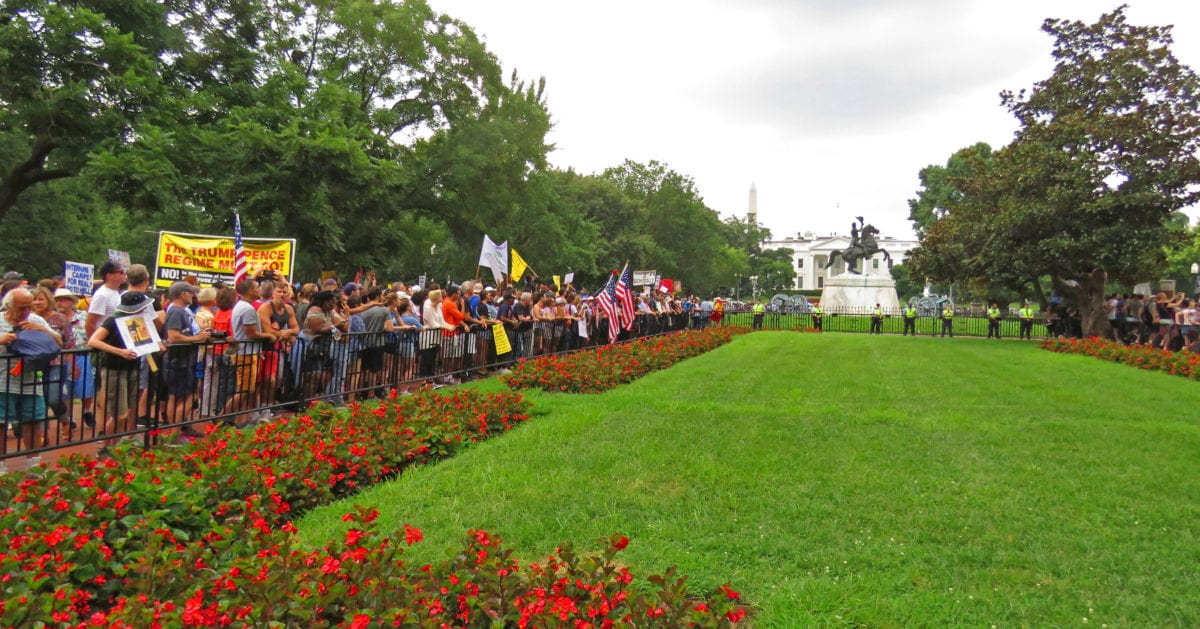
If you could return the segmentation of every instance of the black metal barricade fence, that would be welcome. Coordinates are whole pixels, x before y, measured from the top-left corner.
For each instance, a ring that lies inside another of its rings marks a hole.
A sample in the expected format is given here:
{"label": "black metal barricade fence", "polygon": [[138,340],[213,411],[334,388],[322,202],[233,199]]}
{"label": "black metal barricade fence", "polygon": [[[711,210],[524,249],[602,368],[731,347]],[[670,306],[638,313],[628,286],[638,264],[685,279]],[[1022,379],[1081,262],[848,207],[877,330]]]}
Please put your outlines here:
{"label": "black metal barricade fence", "polygon": [[[277,344],[219,341],[202,344],[176,344],[131,364],[111,359],[108,353],[68,349],[48,371],[24,372],[20,356],[0,355],[5,382],[3,410],[9,429],[0,445],[0,461],[93,443],[106,446],[129,439],[148,447],[157,443],[174,443],[202,433],[212,424],[250,425],[282,411],[303,409],[316,400],[340,404],[388,395],[393,388],[405,392],[424,386],[457,383],[461,377],[504,369],[520,358],[573,351],[608,342],[606,322],[594,322],[580,330],[577,322],[558,321],[505,330],[511,350],[498,355],[492,328],[449,334],[436,330],[308,336]],[[632,331],[622,331],[618,343],[688,328],[688,318],[682,315],[638,316]]]}

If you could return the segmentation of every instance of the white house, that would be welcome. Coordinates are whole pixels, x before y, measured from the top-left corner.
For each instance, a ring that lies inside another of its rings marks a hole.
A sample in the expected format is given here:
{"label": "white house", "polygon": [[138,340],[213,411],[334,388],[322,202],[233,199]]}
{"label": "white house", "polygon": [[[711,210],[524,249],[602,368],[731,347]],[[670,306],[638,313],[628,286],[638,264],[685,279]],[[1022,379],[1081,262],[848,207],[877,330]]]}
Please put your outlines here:
{"label": "white house", "polygon": [[[839,258],[830,269],[823,269],[832,251],[846,249],[850,243],[849,236],[836,235],[818,236],[812,232],[804,232],[793,238],[765,241],[761,243],[762,249],[775,249],[782,248],[791,249],[793,253],[793,263],[797,273],[794,288],[799,290],[824,288],[825,278],[845,272],[845,263]],[[892,260],[885,260],[882,253],[875,255],[872,259],[860,262],[867,272],[886,275],[893,264],[903,264],[909,251],[918,246],[919,242],[915,240],[903,240],[880,235],[877,240],[881,248],[888,252]],[[860,266],[859,271],[865,270]]]}

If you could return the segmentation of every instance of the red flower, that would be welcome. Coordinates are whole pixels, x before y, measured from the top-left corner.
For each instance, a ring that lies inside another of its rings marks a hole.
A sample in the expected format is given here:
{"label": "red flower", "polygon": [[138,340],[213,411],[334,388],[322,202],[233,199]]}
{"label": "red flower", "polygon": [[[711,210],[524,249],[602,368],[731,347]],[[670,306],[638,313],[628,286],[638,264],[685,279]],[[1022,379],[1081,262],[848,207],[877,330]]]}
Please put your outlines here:
{"label": "red flower", "polygon": [[410,546],[423,540],[423,535],[420,529],[413,527],[406,523],[404,526],[406,544]]}

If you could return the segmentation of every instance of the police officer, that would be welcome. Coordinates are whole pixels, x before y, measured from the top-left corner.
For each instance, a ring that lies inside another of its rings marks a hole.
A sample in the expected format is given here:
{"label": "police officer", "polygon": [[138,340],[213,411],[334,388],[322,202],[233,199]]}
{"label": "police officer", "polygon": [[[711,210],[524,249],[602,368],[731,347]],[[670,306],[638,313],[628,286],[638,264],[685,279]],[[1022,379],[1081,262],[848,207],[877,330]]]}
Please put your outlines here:
{"label": "police officer", "polygon": [[1019,339],[1027,339],[1031,340],[1031,336],[1033,324],[1033,311],[1028,302],[1024,302],[1018,313],[1020,322]]}
{"label": "police officer", "polygon": [[814,304],[811,309],[812,327],[818,331],[822,331],[822,318],[823,312],[819,304]]}
{"label": "police officer", "polygon": [[954,309],[948,302],[942,312],[941,318],[942,322],[941,335],[944,338],[949,333],[950,338],[953,338],[953,329],[952,325],[954,316]]}
{"label": "police officer", "polygon": [[914,337],[916,335],[915,323],[917,315],[917,309],[910,303],[905,309],[903,313],[903,335],[907,335],[911,331]]}
{"label": "police officer", "polygon": [[765,308],[760,299],[756,301],[752,307],[753,316],[752,329],[762,329],[764,317]]}
{"label": "police officer", "polygon": [[1001,312],[997,304],[993,302],[987,310],[988,326],[988,339],[993,338],[993,333],[996,339],[1000,339],[1000,332]]}
{"label": "police officer", "polygon": [[880,304],[876,303],[874,308],[871,313],[870,332],[872,334],[881,334],[882,332],[883,313]]}

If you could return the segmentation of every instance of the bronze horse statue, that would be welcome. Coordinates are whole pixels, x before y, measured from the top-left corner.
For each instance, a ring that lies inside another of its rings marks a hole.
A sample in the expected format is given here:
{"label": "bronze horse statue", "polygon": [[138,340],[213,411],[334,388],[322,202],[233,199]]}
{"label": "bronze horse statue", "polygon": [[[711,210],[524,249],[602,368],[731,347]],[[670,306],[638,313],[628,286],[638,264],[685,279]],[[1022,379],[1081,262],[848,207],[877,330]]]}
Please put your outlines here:
{"label": "bronze horse statue", "polygon": [[879,253],[883,253],[885,260],[891,261],[889,253],[879,247],[876,237],[880,231],[872,225],[867,224],[862,227],[861,234],[854,224],[852,230],[851,245],[845,249],[833,251],[823,269],[831,268],[838,257],[844,259],[848,271],[855,274],[861,274],[856,268],[858,261],[868,259]]}

